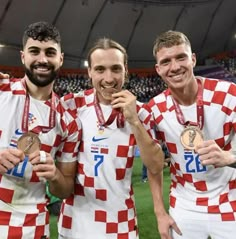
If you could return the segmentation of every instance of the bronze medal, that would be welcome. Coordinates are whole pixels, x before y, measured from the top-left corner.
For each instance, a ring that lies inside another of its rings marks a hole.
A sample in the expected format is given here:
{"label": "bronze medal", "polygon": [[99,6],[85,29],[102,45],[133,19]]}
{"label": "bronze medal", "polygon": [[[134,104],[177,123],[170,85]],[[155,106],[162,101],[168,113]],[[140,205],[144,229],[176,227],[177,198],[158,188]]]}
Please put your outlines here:
{"label": "bronze medal", "polygon": [[40,140],[36,134],[31,132],[29,132],[24,134],[18,139],[17,144],[17,148],[21,150],[25,153],[26,156],[33,152],[37,151],[35,150],[40,150],[41,146],[41,144]]}
{"label": "bronze medal", "polygon": [[184,129],[184,130],[181,134],[181,142],[185,149],[192,150],[194,150],[197,145],[203,141],[203,134],[199,128],[195,126],[189,126]]}
{"label": "bronze medal", "polygon": [[113,99],[112,96],[113,93],[117,93],[119,91],[117,89],[113,88],[107,88],[103,89],[101,93],[102,93],[103,98],[106,100],[112,100]]}

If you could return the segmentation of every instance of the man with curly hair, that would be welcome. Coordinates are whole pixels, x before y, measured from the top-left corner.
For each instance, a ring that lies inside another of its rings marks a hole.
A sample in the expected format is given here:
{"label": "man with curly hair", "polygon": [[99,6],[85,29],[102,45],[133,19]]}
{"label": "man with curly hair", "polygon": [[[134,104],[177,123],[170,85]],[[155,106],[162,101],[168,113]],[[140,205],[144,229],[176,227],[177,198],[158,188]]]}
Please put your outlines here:
{"label": "man with curly hair", "polygon": [[0,123],[0,225],[1,239],[11,239],[15,238],[32,239],[49,239],[49,214],[47,209],[48,199],[46,196],[46,182],[48,181],[50,191],[55,195],[62,198],[68,197],[73,190],[75,173],[77,163],[76,158],[81,135],[81,131],[80,124],[70,111],[60,102],[58,96],[53,93],[53,84],[57,74],[63,62],[63,54],[61,50],[61,40],[59,32],[55,27],[46,22],[37,22],[28,26],[23,36],[23,49],[21,52],[21,60],[25,69],[25,76],[21,79],[1,79],[0,84],[0,110],[1,114]]}

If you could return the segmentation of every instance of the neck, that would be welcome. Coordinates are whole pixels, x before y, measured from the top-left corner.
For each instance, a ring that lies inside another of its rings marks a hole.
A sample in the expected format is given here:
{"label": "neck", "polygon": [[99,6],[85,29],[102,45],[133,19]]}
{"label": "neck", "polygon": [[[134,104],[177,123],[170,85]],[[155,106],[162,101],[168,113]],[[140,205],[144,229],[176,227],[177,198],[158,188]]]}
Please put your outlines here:
{"label": "neck", "polygon": [[187,106],[190,105],[194,104],[196,102],[198,91],[198,86],[197,81],[193,81],[192,84],[188,85],[183,88],[179,89],[170,89],[172,97],[173,97],[178,104]]}
{"label": "neck", "polygon": [[180,93],[176,93],[178,94],[172,92],[172,94],[171,92],[172,96],[178,104],[182,105],[187,106],[194,104],[196,101],[197,92],[193,94],[190,95],[190,94],[184,92]]}
{"label": "neck", "polygon": [[27,78],[25,82],[26,84],[27,90],[29,95],[35,99],[43,101],[45,101],[51,98],[51,96],[53,89],[53,84],[50,84],[44,87],[40,87],[35,85],[28,79]]}

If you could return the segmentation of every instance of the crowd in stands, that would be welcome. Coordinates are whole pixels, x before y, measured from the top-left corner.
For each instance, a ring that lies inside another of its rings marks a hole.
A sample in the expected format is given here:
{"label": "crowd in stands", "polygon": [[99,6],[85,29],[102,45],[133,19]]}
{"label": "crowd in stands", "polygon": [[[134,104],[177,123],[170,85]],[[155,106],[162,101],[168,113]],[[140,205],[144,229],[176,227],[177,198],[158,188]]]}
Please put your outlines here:
{"label": "crowd in stands", "polygon": [[87,75],[71,74],[69,74],[65,76],[59,76],[56,80],[54,84],[54,90],[59,96],[63,96],[69,93],[74,93],[91,88],[91,84],[89,79],[88,79]]}
{"label": "crowd in stands", "polygon": [[160,93],[164,90],[166,89],[166,85],[162,79],[156,75],[150,75],[141,77],[136,74],[131,74],[125,86],[126,86],[126,89],[130,90],[137,98],[140,102],[147,102],[156,95]]}
{"label": "crowd in stands", "polygon": [[232,57],[233,58],[227,57],[229,58],[222,59],[217,62],[220,65],[227,71],[228,71],[234,76],[236,76],[236,58]]}
{"label": "crowd in stands", "polygon": [[[150,98],[151,98],[163,91],[166,87],[165,83],[156,75],[143,76],[139,76],[136,74],[130,74],[129,78],[125,84],[125,88],[131,91],[137,98],[140,102],[148,102]],[[87,75],[84,75],[73,74],[65,76],[60,76],[56,81],[54,85],[54,91],[60,96],[62,96],[69,93],[74,93],[78,92],[82,90],[88,89],[92,87],[91,84],[90,80]]]}

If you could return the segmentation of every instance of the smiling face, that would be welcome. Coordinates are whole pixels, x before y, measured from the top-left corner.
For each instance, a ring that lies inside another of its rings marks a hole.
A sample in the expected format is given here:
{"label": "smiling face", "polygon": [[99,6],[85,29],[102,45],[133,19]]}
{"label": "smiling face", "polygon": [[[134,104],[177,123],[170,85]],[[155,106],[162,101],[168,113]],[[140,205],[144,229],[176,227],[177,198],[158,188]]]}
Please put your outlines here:
{"label": "smiling face", "polygon": [[184,87],[193,81],[194,77],[193,69],[196,64],[196,57],[194,53],[192,53],[190,46],[184,43],[178,45],[174,45],[170,47],[163,47],[156,52],[156,57],[157,63],[155,66],[157,72],[160,76],[166,83],[171,90],[177,90]]}
{"label": "smiling face", "polygon": [[52,40],[43,41],[35,40],[29,37],[24,47],[23,51],[21,51],[21,60],[25,67],[26,74],[31,82],[35,85],[41,87],[47,86],[53,82],[63,62],[63,53],[61,53],[61,48],[59,44]]}
{"label": "smiling face", "polygon": [[124,62],[124,54],[119,50],[115,48],[103,49],[98,48],[91,53],[90,58],[90,66],[88,69],[88,74],[92,81],[93,86],[96,90],[96,94],[100,103],[106,104],[110,104],[111,100],[106,98],[104,92],[117,91],[121,90],[126,78],[127,67]]}

